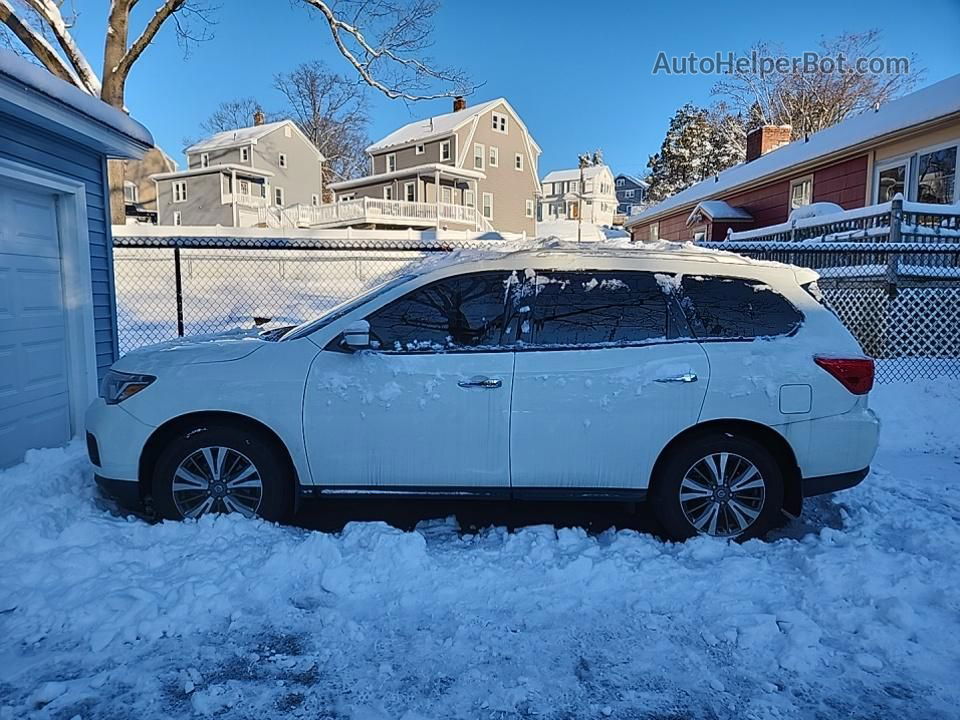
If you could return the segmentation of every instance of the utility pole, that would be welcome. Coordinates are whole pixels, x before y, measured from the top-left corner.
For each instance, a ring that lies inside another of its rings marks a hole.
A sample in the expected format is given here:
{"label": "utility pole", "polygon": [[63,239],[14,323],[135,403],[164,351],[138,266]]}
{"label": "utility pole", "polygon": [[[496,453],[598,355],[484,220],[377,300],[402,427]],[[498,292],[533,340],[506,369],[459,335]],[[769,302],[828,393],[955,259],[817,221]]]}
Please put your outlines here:
{"label": "utility pole", "polygon": [[583,200],[585,193],[585,169],[589,167],[601,165],[603,162],[602,153],[599,149],[591,153],[583,153],[578,156],[579,178],[579,185],[577,194],[578,206],[578,246],[582,241]]}

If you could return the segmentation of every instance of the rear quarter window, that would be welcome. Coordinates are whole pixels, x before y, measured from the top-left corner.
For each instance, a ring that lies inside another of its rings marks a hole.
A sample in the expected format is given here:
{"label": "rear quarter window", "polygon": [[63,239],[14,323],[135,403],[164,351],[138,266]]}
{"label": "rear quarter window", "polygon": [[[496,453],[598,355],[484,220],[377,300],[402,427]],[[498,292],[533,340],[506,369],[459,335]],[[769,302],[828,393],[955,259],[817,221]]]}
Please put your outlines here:
{"label": "rear quarter window", "polygon": [[748,339],[789,335],[796,331],[803,322],[803,317],[799,310],[774,289],[760,281],[734,278],[694,276],[683,276],[675,286],[678,290],[679,300],[693,332],[700,339]]}

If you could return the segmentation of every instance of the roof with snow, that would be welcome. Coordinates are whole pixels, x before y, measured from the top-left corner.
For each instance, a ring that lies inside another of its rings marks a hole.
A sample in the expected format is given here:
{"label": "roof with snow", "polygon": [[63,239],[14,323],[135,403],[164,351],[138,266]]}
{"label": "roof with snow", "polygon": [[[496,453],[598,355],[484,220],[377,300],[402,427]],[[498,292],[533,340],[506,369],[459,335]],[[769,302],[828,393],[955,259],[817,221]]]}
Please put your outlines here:
{"label": "roof with snow", "polygon": [[719,220],[736,222],[753,220],[752,215],[742,208],[730,206],[726,201],[720,200],[706,200],[700,202],[691,213],[687,221],[688,225],[695,221],[695,217],[701,213],[714,220]]}
{"label": "roof with snow", "polygon": [[838,152],[874,142],[908,128],[960,113],[960,73],[880,106],[877,110],[859,114],[811,135],[805,140],[795,140],[750,162],[741,164],[720,172],[718,176],[704,180],[628,219],[626,226],[632,226],[659,217],[667,212],[763,179],[777,174],[789,168],[826,158]]}
{"label": "roof with snow", "polygon": [[185,153],[204,152],[229,148],[245,145],[256,144],[260,139],[285,126],[289,126],[309,144],[317,154],[323,155],[292,120],[287,119],[279,121],[219,132],[208,138],[198,142],[185,149]]}
{"label": "roof with snow", "polygon": [[631,182],[644,188],[649,188],[649,183],[633,175],[621,173],[617,175],[617,179],[623,178]]}
{"label": "roof with snow", "polygon": [[[5,100],[21,112],[32,112],[45,117],[75,136],[79,133],[97,142],[107,154],[125,157],[140,155],[155,144],[153,138],[147,128],[126,114],[54,75],[44,68],[30,62],[7,50],[0,50],[0,77],[12,90],[11,96],[0,92],[0,101]],[[76,121],[78,115],[96,127],[81,130]],[[96,129],[95,138],[88,131]],[[71,114],[63,115],[64,109]]]}
{"label": "roof with snow", "polygon": [[[580,168],[572,168],[574,169],[557,170],[550,172],[543,178],[542,182],[555,182],[576,180],[580,179]],[[583,169],[583,176],[586,180],[592,178],[601,173],[605,170],[609,172],[608,166],[604,165],[595,165]]]}

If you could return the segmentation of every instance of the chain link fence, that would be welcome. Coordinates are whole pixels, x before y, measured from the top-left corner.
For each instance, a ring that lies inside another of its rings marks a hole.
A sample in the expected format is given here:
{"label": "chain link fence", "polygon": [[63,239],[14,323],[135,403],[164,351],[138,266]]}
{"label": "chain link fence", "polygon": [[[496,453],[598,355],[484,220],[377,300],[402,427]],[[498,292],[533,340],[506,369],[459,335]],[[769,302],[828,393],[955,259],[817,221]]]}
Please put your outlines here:
{"label": "chain link fence", "polygon": [[[504,248],[503,239],[446,241],[417,239],[305,240],[285,238],[126,237],[116,237],[114,255],[120,348],[123,353],[140,346],[186,335],[217,333],[236,328],[275,327],[303,322],[428,258],[463,248]],[[842,237],[823,242],[749,240],[707,244],[757,258],[816,268],[822,276],[818,284],[827,303],[857,338],[867,354],[879,360],[877,378],[881,382],[945,376],[960,379],[960,226],[942,228],[938,235],[906,237],[895,243],[871,229],[860,238]]]}

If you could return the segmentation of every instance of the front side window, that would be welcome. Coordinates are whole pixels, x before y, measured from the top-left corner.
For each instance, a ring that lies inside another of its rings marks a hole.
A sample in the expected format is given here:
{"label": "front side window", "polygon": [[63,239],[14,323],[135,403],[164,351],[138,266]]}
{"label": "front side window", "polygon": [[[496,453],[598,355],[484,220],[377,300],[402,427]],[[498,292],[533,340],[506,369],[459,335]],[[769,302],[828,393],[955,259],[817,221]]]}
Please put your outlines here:
{"label": "front side window", "polygon": [[187,201],[187,183],[184,181],[175,181],[172,186],[173,194],[173,202],[177,203]]}
{"label": "front side window", "polygon": [[407,202],[411,202],[415,201],[416,193],[415,187],[415,183],[411,182],[407,182],[404,186],[404,198]]}
{"label": "front side window", "polygon": [[499,150],[497,146],[489,146],[489,163],[490,167],[498,167],[499,159]]}
{"label": "front side window", "polygon": [[126,203],[134,203],[138,202],[139,198],[138,186],[133,181],[124,181],[124,198]]}
{"label": "front side window", "polygon": [[491,219],[493,218],[493,194],[485,192],[482,195],[482,213],[484,218]]}
{"label": "front side window", "polygon": [[495,132],[504,133],[508,133],[508,121],[506,115],[496,112],[492,112],[492,128]]}
{"label": "front side window", "polygon": [[284,153],[279,153],[278,158],[278,164],[280,168],[288,168],[287,155]]}
{"label": "front side window", "polygon": [[417,143],[415,146],[415,154],[417,155],[421,155],[425,153],[425,145],[422,143]]}
{"label": "front side window", "polygon": [[484,170],[484,158],[485,150],[484,145],[479,143],[474,145],[474,165],[475,169]]}
{"label": "front side window", "polygon": [[509,336],[504,318],[506,290],[509,277],[506,272],[487,272],[452,277],[436,281],[411,292],[368,316],[371,340],[377,349],[387,352],[428,352],[459,351],[512,345],[515,339]]}
{"label": "front side window", "polygon": [[473,190],[464,190],[464,205],[468,207],[475,207],[475,195]]}
{"label": "front side window", "polygon": [[441,202],[445,204],[452,204],[452,190],[449,186],[445,186],[441,188]]}
{"label": "front side window", "polygon": [[202,153],[200,157],[200,164],[201,168],[207,168],[209,165],[209,153]]}
{"label": "front side window", "polygon": [[695,335],[702,339],[723,339],[736,340],[789,335],[799,327],[803,320],[801,313],[785,298],[767,285],[756,280],[715,277],[684,276],[679,284],[667,282],[666,287],[675,294]]}
{"label": "front side window", "polygon": [[386,172],[393,172],[397,169],[396,161],[397,163],[396,154],[391,153],[386,156]]}
{"label": "front side window", "polygon": [[659,228],[659,223],[654,223],[649,226],[649,242],[655,242],[659,241],[660,237]]}
{"label": "front side window", "polygon": [[904,163],[880,169],[878,173],[877,192],[877,203],[883,203],[892,201],[895,195],[901,194],[906,198],[907,192],[906,193],[907,162]]}
{"label": "front side window", "polygon": [[447,161],[451,159],[451,143],[448,139],[440,144],[440,157],[442,161]]}
{"label": "front side window", "polygon": [[383,200],[393,200],[393,186],[385,186],[383,189]]}
{"label": "front side window", "polygon": [[515,170],[522,171],[524,166],[523,161],[523,155],[520,153],[515,153]]}
{"label": "front side window", "polygon": [[535,209],[535,205],[534,200],[528,199],[525,202],[525,213],[526,217],[530,218],[534,217]]}
{"label": "front side window", "polygon": [[283,207],[285,204],[284,200],[285,196],[284,189],[281,187],[274,187],[274,199],[277,206]]}
{"label": "front side window", "polygon": [[250,155],[250,148],[246,146],[240,148],[240,158],[243,163],[249,161]]}
{"label": "front side window", "polygon": [[922,203],[945,204],[950,204],[954,202],[956,180],[957,158],[957,147],[955,146],[919,155],[917,169],[917,201]]}
{"label": "front side window", "polygon": [[537,272],[533,277],[528,270],[518,299],[513,296],[512,305],[525,304],[532,306],[530,322],[521,324],[524,340],[537,347],[556,347],[622,345],[648,342],[667,338],[669,331],[667,301],[652,273],[621,271]]}
{"label": "front side window", "polygon": [[808,205],[812,202],[812,178],[808,177],[792,181],[790,188],[790,198],[791,210]]}

